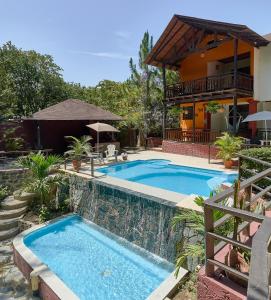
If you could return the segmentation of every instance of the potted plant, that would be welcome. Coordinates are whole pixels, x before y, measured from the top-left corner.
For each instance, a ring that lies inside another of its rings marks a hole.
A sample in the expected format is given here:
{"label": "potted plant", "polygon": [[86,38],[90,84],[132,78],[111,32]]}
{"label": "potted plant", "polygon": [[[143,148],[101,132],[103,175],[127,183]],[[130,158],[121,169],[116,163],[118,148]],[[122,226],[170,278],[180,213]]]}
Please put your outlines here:
{"label": "potted plant", "polygon": [[66,138],[70,140],[71,140],[71,144],[68,146],[69,150],[65,152],[65,155],[69,156],[72,160],[73,167],[76,172],[78,172],[81,166],[81,160],[84,155],[89,155],[89,154],[92,150],[92,148],[89,142],[92,138],[89,136],[82,136],[81,138],[77,138],[73,136],[67,136]]}
{"label": "potted plant", "polygon": [[242,144],[242,138],[233,136],[225,131],[222,136],[217,139],[214,144],[218,147],[218,152],[217,157],[223,159],[224,164],[226,168],[231,169],[233,164],[232,160],[240,149]]}
{"label": "potted plant", "polygon": [[123,161],[126,161],[128,159],[128,155],[127,152],[123,152],[121,155]]}

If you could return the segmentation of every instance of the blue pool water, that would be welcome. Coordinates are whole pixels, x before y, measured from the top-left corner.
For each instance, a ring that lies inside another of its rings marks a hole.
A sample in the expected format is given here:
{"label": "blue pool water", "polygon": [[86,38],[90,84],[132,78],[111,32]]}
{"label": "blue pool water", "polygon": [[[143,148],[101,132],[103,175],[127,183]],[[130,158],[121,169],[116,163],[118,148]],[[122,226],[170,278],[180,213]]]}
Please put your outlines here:
{"label": "blue pool water", "polygon": [[96,171],[115,177],[143,184],[168,190],[187,195],[194,194],[200,195],[208,197],[211,191],[217,188],[221,183],[226,182],[232,183],[236,178],[237,174],[229,174],[219,171],[215,171],[204,169],[181,166],[170,164],[170,161],[166,160],[138,160],[106,167],[100,168]]}
{"label": "blue pool water", "polygon": [[114,236],[108,232],[93,224],[85,223],[79,216],[70,216],[31,233],[24,238],[25,245],[44,263],[82,300],[87,300],[91,299],[100,300],[112,300],[116,299],[135,300],[146,299],[151,292],[173,271],[173,265],[168,263],[160,258],[151,254],[144,250],[143,253],[134,250],[132,244],[128,243],[128,247],[123,241],[122,243]]}

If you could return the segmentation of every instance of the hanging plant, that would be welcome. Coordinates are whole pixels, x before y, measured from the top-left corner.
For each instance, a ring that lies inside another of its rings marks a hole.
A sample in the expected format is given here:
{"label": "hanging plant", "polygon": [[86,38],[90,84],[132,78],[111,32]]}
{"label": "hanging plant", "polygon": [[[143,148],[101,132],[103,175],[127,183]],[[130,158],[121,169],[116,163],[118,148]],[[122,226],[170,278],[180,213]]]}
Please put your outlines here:
{"label": "hanging plant", "polygon": [[218,113],[216,112],[220,112],[220,110],[223,110],[224,112],[224,107],[218,103],[213,101],[211,102],[209,102],[206,106],[206,112],[213,114]]}

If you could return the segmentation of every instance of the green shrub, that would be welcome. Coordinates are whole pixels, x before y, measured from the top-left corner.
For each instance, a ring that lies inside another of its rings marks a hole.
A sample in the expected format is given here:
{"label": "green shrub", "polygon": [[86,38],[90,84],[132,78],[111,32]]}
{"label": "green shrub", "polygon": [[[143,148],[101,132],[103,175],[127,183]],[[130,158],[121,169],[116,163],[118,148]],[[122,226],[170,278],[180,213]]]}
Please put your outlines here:
{"label": "green shrub", "polygon": [[51,212],[50,211],[46,206],[42,205],[39,211],[39,222],[42,223],[50,219],[51,215]]}
{"label": "green shrub", "polygon": [[[252,176],[252,173],[249,171],[255,171],[253,172],[259,173],[263,171],[269,167],[266,165],[248,160],[244,159],[243,159],[240,167],[240,175],[243,180]],[[271,163],[271,147],[264,147],[260,148],[255,148],[245,149],[241,151],[240,150],[240,154],[248,157],[255,158],[261,160],[265,162]],[[261,180],[259,183],[260,186],[264,188],[270,185],[270,181],[266,180]]]}
{"label": "green shrub", "polygon": [[9,192],[8,187],[7,187],[0,185],[0,202],[5,198],[8,196]]}
{"label": "green shrub", "polygon": [[218,137],[214,144],[218,147],[219,151],[218,152],[217,157],[223,159],[223,161],[227,161],[230,160],[235,157],[240,149],[242,144],[242,140],[240,137],[236,137],[232,135],[227,132],[224,132],[221,137]]}

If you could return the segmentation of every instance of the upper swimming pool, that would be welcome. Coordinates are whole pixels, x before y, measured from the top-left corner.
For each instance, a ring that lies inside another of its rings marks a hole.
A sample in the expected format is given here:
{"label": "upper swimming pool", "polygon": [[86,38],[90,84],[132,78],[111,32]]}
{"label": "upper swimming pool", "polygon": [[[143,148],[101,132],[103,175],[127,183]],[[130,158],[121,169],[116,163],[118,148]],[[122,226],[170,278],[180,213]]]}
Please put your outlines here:
{"label": "upper swimming pool", "polygon": [[216,171],[205,169],[182,166],[172,164],[167,160],[160,160],[154,159],[152,160],[139,160],[96,169],[100,172],[115,177],[151,186],[160,188],[187,195],[194,194],[200,195],[208,197],[211,191],[215,190],[222,182],[233,182],[237,176],[236,174],[231,174],[220,171]]}

